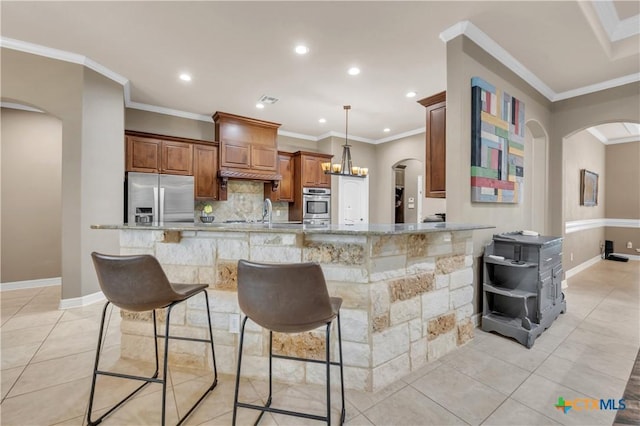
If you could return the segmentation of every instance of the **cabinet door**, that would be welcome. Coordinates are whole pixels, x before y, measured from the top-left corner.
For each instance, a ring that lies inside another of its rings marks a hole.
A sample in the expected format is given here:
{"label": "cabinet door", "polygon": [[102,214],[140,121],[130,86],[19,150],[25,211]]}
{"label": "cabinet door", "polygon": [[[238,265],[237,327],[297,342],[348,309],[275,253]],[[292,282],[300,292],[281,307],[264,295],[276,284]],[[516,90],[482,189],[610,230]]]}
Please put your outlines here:
{"label": "cabinet door", "polygon": [[218,199],[217,165],[218,161],[218,147],[214,146],[195,145],[194,150],[194,160],[195,198],[202,200],[214,200]]}
{"label": "cabinet door", "polygon": [[226,167],[247,169],[250,168],[250,145],[239,142],[225,142],[221,144],[221,166]]}
{"label": "cabinet door", "polygon": [[320,180],[320,163],[316,157],[308,156],[302,156],[301,160],[301,164],[302,174],[301,179],[302,187],[317,187]]}
{"label": "cabinet door", "polygon": [[426,109],[426,153],[425,176],[425,197],[436,198],[446,198],[446,92],[442,92],[419,101]]}
{"label": "cabinet door", "polygon": [[278,166],[278,158],[277,149],[273,147],[260,145],[251,145],[251,167],[255,170],[276,171]]}
{"label": "cabinet door", "polygon": [[322,170],[322,166],[321,166],[323,162],[328,162],[329,160],[325,158],[320,158],[318,159],[317,160],[316,169],[319,176],[318,187],[329,188],[331,187],[331,175],[327,174],[325,174]]}
{"label": "cabinet door", "polygon": [[278,191],[279,192],[278,201],[294,202],[294,165],[292,156],[280,154],[278,157],[279,168],[277,169],[282,176],[279,186]]}
{"label": "cabinet door", "polygon": [[351,225],[358,224],[364,224],[368,223],[369,214],[369,181],[368,177],[364,178],[344,176],[340,176],[339,180],[338,223]]}
{"label": "cabinet door", "polygon": [[180,175],[193,175],[193,145],[188,143],[172,141],[162,141],[162,173]]}
{"label": "cabinet door", "polygon": [[161,141],[156,139],[126,136],[126,171],[149,173],[159,173],[161,166],[160,162],[161,154]]}
{"label": "cabinet door", "polygon": [[437,104],[427,107],[426,158],[426,197],[437,198],[445,198],[446,196],[446,106],[445,101]]}

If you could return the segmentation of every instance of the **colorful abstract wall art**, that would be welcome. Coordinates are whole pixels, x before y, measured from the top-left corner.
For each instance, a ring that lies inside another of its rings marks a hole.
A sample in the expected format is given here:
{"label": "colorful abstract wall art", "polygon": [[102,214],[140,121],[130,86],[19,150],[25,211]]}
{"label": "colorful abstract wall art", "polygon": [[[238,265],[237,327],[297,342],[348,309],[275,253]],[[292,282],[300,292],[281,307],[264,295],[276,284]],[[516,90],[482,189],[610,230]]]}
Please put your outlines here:
{"label": "colorful abstract wall art", "polygon": [[524,169],[524,141],[525,107],[523,102],[478,77],[473,77],[471,83],[472,87],[471,174],[471,202],[518,203],[523,200]]}

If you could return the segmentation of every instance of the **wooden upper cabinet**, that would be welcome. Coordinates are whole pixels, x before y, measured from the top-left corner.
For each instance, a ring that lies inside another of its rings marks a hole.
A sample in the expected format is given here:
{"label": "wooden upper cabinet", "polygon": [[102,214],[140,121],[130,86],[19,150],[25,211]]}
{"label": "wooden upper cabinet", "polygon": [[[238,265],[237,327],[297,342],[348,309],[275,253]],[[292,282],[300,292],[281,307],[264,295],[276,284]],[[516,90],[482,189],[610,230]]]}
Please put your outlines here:
{"label": "wooden upper cabinet", "polygon": [[273,201],[292,202],[294,201],[294,163],[292,153],[278,152],[278,172],[282,177],[276,191],[273,191],[271,183],[265,183],[264,190],[265,198],[269,198]]}
{"label": "wooden upper cabinet", "polygon": [[153,173],[160,173],[161,165],[160,159],[161,157],[161,140],[130,136],[126,136],[126,171]]}
{"label": "wooden upper cabinet", "polygon": [[275,147],[259,145],[251,145],[251,168],[255,170],[260,170],[273,171],[278,169],[278,155],[277,148]]}
{"label": "wooden upper cabinet", "polygon": [[126,171],[149,173],[158,173],[180,175],[193,175],[193,148],[191,143],[168,140],[163,140],[158,138],[128,135],[126,137]]}
{"label": "wooden upper cabinet", "polygon": [[220,144],[220,177],[229,177],[255,179],[261,178],[276,181],[280,178],[278,174],[277,130],[281,124],[249,118],[221,112],[216,112],[213,117],[215,124],[215,135]]}
{"label": "wooden upper cabinet", "polygon": [[161,171],[162,173],[178,175],[193,175],[193,145],[188,143],[172,141],[162,141],[162,166]]}
{"label": "wooden upper cabinet", "polygon": [[296,165],[300,168],[300,187],[310,187],[331,188],[331,176],[323,173],[321,166],[322,162],[331,162],[332,155],[297,151],[295,155],[297,156]]}
{"label": "wooden upper cabinet", "polygon": [[195,144],[193,148],[193,159],[195,196],[196,200],[218,200],[218,182],[217,178],[218,162],[218,147],[214,145],[207,145]]}
{"label": "wooden upper cabinet", "polygon": [[250,146],[244,143],[228,142],[221,145],[221,159],[220,164],[224,167],[234,168],[249,169],[251,165],[250,160]]}
{"label": "wooden upper cabinet", "polygon": [[419,101],[426,109],[426,134],[425,197],[436,198],[446,198],[446,92],[442,92]]}

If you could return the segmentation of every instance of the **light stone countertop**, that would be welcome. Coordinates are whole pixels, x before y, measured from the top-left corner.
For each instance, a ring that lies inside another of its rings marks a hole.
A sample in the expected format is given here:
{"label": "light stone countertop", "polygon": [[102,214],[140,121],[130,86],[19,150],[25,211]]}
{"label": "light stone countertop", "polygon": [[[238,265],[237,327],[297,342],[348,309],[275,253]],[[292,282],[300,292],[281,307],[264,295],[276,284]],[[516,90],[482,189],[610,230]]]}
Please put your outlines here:
{"label": "light stone countertop", "polygon": [[259,223],[214,223],[210,224],[194,223],[166,223],[159,225],[139,225],[117,224],[91,225],[91,229],[122,230],[178,231],[202,231],[225,232],[264,232],[320,234],[365,235],[417,234],[437,232],[450,232],[496,228],[492,225],[488,225],[444,222],[412,224],[370,224],[340,225],[334,224],[326,226],[274,222],[270,225]]}

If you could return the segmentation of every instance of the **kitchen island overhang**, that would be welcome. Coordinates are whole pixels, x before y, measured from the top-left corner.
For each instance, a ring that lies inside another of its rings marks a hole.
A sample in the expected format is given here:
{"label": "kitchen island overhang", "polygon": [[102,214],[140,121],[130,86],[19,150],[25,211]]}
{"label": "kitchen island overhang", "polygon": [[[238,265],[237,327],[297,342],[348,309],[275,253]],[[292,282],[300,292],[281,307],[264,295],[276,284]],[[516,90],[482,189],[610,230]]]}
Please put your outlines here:
{"label": "kitchen island overhang", "polygon": [[[236,276],[238,259],[278,263],[316,262],[321,265],[331,295],[344,298],[341,313],[345,387],[374,392],[473,339],[472,304],[474,289],[473,256],[473,230],[492,228],[484,225],[446,223],[407,224],[333,225],[323,227],[287,224],[236,223],[211,225],[186,223],[160,225],[96,225],[91,228],[120,231],[120,254],[151,254],[158,258],[171,282],[190,283],[208,283],[218,370],[223,373],[235,374],[238,342],[237,330],[241,314],[238,306]],[[149,317],[122,311],[121,357],[147,359],[147,345],[154,345]],[[268,367],[268,332],[248,322],[243,355],[243,377],[267,378]],[[292,335],[274,333],[274,353],[324,359],[324,332],[320,330]],[[325,375],[322,364],[277,360],[274,364],[274,378],[286,382],[323,384]],[[176,332],[199,338],[207,329],[204,299],[190,301],[182,310],[173,312],[171,322],[177,326]],[[173,362],[177,365],[207,367],[207,353],[198,345],[175,344]],[[336,356],[337,346],[332,343],[332,359]]]}

